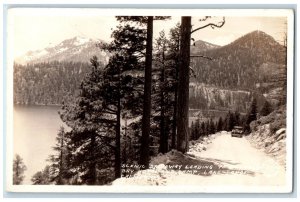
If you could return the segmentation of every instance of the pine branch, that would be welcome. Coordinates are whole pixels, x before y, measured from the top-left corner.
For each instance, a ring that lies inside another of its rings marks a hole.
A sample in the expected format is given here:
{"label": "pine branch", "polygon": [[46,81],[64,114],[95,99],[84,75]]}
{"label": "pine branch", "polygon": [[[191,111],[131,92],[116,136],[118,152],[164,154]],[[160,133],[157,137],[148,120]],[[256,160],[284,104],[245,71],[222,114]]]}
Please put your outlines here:
{"label": "pine branch", "polygon": [[213,30],[216,26],[216,28],[221,28],[225,23],[225,17],[223,17],[223,19],[220,23],[222,24],[209,23],[203,26],[197,28],[191,31],[191,34],[201,29],[203,29],[210,26]]}

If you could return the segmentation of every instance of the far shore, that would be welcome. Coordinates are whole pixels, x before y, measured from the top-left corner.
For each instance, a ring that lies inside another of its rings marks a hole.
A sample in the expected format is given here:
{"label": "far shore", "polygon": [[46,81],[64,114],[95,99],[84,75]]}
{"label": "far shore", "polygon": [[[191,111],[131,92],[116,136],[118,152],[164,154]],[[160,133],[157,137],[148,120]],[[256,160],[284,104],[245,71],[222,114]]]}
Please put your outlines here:
{"label": "far shore", "polygon": [[28,104],[14,103],[14,106],[47,106],[60,107],[63,105],[60,104],[46,104],[40,103]]}

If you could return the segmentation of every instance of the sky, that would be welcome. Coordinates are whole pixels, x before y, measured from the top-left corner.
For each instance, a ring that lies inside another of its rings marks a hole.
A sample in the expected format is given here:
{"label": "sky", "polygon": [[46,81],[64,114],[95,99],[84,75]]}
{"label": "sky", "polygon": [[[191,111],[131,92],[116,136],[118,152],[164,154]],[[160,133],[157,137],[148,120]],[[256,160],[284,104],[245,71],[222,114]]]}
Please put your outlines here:
{"label": "sky", "polygon": [[[112,31],[118,24],[114,16],[120,14],[117,12],[113,12],[96,9],[34,9],[22,9],[13,9],[8,12],[8,45],[13,51],[14,56],[19,56],[24,54],[30,50],[36,50],[55,45],[66,39],[78,36],[109,41],[111,40],[110,36]],[[282,42],[286,32],[286,17],[281,17],[280,13],[261,14],[261,12],[234,12],[233,16],[231,12],[215,11],[209,12],[217,15],[209,20],[215,22],[220,22],[225,15],[225,25],[221,28],[212,29],[208,27],[197,32],[191,36],[196,40],[202,40],[219,45],[225,45],[246,34],[252,31],[258,30],[263,31],[275,38],[278,42]],[[158,21],[154,21],[154,37],[157,37],[160,31],[165,30],[166,33],[180,21],[180,16],[178,12],[173,12],[170,20]],[[204,16],[199,14],[193,10],[192,21],[193,29],[207,22],[198,22]],[[140,13],[130,11],[127,15],[137,15]],[[163,15],[160,13],[158,14],[154,12],[154,15]],[[208,12],[201,12],[202,15]]]}

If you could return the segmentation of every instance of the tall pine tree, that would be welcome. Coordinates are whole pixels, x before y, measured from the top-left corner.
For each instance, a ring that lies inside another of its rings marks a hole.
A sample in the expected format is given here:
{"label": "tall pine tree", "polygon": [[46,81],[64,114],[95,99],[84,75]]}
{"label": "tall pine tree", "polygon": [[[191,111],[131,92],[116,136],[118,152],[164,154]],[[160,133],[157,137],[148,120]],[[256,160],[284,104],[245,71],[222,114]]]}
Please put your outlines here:
{"label": "tall pine tree", "polygon": [[71,103],[62,107],[61,116],[62,120],[71,128],[69,144],[73,154],[73,159],[72,166],[80,176],[82,184],[87,184],[92,185],[105,183],[98,180],[100,172],[106,171],[106,179],[113,179],[110,170],[114,156],[112,155],[115,148],[113,144],[115,138],[111,132],[111,125],[115,122],[112,118],[106,114],[102,106],[104,102],[103,96],[103,87],[104,75],[103,68],[98,61],[97,57],[93,57],[91,60],[91,69],[88,75],[84,79],[81,84],[79,96],[75,99],[75,103]]}
{"label": "tall pine tree", "polygon": [[51,170],[50,172],[51,167],[48,165],[41,171],[39,171],[32,176],[31,180],[34,186],[35,185],[50,185],[53,181],[52,182],[53,176],[51,174]]}
{"label": "tall pine tree", "polygon": [[186,153],[188,149],[188,120],[189,98],[189,79],[190,51],[191,29],[191,17],[181,17],[181,26],[180,51],[180,55],[178,79],[179,86],[178,87],[178,100],[177,123],[177,150],[183,153]]}
{"label": "tall pine tree", "polygon": [[102,49],[106,50],[113,54],[109,61],[104,73],[105,83],[103,87],[105,92],[103,96],[105,100],[105,105],[104,107],[107,112],[115,117],[115,132],[116,136],[115,159],[115,178],[121,177],[121,117],[132,118],[142,111],[141,105],[142,85],[141,70],[144,69],[142,61],[144,57],[144,52],[145,48],[144,44],[146,40],[146,35],[145,30],[131,25],[130,20],[126,21],[125,18],[119,18],[117,19],[125,24],[119,26],[113,33],[112,36],[114,40],[109,44],[102,44]]}
{"label": "tall pine tree", "polygon": [[[190,66],[189,68],[190,62],[190,48],[191,34],[207,27],[216,28],[214,27],[221,28],[225,23],[225,19],[223,16],[223,21],[217,24],[213,23],[208,23],[193,30],[192,29],[191,20],[191,16],[181,17],[181,21],[180,44],[180,55],[178,81],[179,85],[178,90],[178,105],[177,122],[178,120],[177,127],[177,150],[183,153],[187,152],[188,148],[188,120],[189,98],[189,84]],[[211,17],[207,15],[204,19],[200,19],[199,21],[204,21]]]}
{"label": "tall pine tree", "polygon": [[257,102],[255,97],[254,97],[251,104],[250,108],[247,114],[246,122],[244,127],[244,131],[247,133],[250,133],[251,132],[250,125],[251,122],[257,119]]}
{"label": "tall pine tree", "polygon": [[64,127],[61,127],[57,135],[56,140],[56,144],[53,148],[56,153],[56,154],[50,156],[48,160],[51,164],[49,168],[49,169],[51,173],[51,182],[56,182],[54,183],[59,185],[63,184],[70,184],[71,182],[71,178],[73,177],[74,173],[71,172],[72,164],[72,155],[69,143],[70,139],[69,140],[69,135],[70,133],[65,132],[65,131]]}
{"label": "tall pine tree", "polygon": [[142,128],[141,147],[139,163],[143,165],[143,169],[149,168],[150,152],[150,127],[151,105],[151,92],[152,84],[151,86],[152,80],[152,54],[153,32],[153,20],[163,20],[169,17],[157,16],[156,17],[150,16],[136,16],[130,17],[122,16],[116,18],[122,21],[130,21],[138,23],[141,25],[146,25],[147,35],[146,40],[146,44],[145,67],[145,74],[144,92],[143,107],[142,124]]}
{"label": "tall pine tree", "polygon": [[169,137],[171,137],[171,148],[174,143],[174,132],[176,135],[176,127],[174,127],[176,120],[175,112],[176,112],[175,106],[176,102],[176,87],[177,83],[176,72],[176,66],[175,62],[177,58],[175,58],[174,53],[173,46],[171,46],[171,42],[166,37],[164,31],[162,31],[159,36],[156,40],[154,48],[154,56],[153,79],[153,91],[152,95],[153,105],[152,104],[153,112],[153,121],[158,130],[153,132],[152,136],[155,136],[155,133],[160,134],[160,143],[159,150],[161,153],[165,153],[169,151]]}
{"label": "tall pine tree", "polygon": [[222,117],[219,117],[219,119],[217,125],[217,130],[218,132],[223,130],[223,121]]}
{"label": "tall pine tree", "polygon": [[18,185],[22,184],[23,181],[25,177],[24,173],[27,168],[23,161],[23,159],[17,154],[16,153],[15,158],[13,162],[13,184]]}
{"label": "tall pine tree", "polygon": [[178,82],[179,62],[179,57],[180,51],[179,53],[180,47],[180,24],[177,24],[175,27],[170,30],[168,43],[169,49],[169,57],[171,58],[170,63],[173,69],[172,70],[173,78],[172,91],[174,92],[173,107],[172,130],[172,132],[171,145],[172,149],[176,149],[177,128],[177,121],[178,101]]}

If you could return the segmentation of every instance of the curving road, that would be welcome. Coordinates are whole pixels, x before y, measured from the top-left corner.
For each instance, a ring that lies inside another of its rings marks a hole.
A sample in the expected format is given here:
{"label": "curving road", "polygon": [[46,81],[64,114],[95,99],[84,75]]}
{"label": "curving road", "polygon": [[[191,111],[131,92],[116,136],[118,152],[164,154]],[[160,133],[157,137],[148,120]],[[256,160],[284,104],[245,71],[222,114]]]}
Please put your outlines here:
{"label": "curving road", "polygon": [[[212,182],[212,184],[229,185],[239,185],[266,186],[284,186],[286,183],[286,172],[284,167],[277,163],[274,159],[267,155],[262,151],[258,150],[251,146],[250,142],[245,138],[241,138],[231,137],[231,133],[223,132],[219,135],[216,135],[211,144],[207,144],[207,150],[199,153],[192,153],[199,158],[209,160],[215,163],[220,165],[220,168],[226,168],[232,171],[222,175],[213,175],[210,177],[215,178],[213,177],[219,178],[217,182]],[[237,171],[243,171],[241,172],[234,172]]]}
{"label": "curving road", "polygon": [[121,178],[113,182],[113,185],[119,186],[130,185],[148,185],[161,186],[154,191],[179,192],[214,192],[218,193],[222,192],[231,193],[285,193],[291,191],[291,180],[286,183],[286,170],[274,160],[263,152],[251,146],[246,138],[241,138],[231,137],[231,133],[223,132],[213,135],[201,142],[191,143],[191,148],[186,155],[179,152],[173,151],[166,154],[155,157],[152,161],[156,167],[152,169],[149,169],[137,172],[133,177],[127,178]]}

